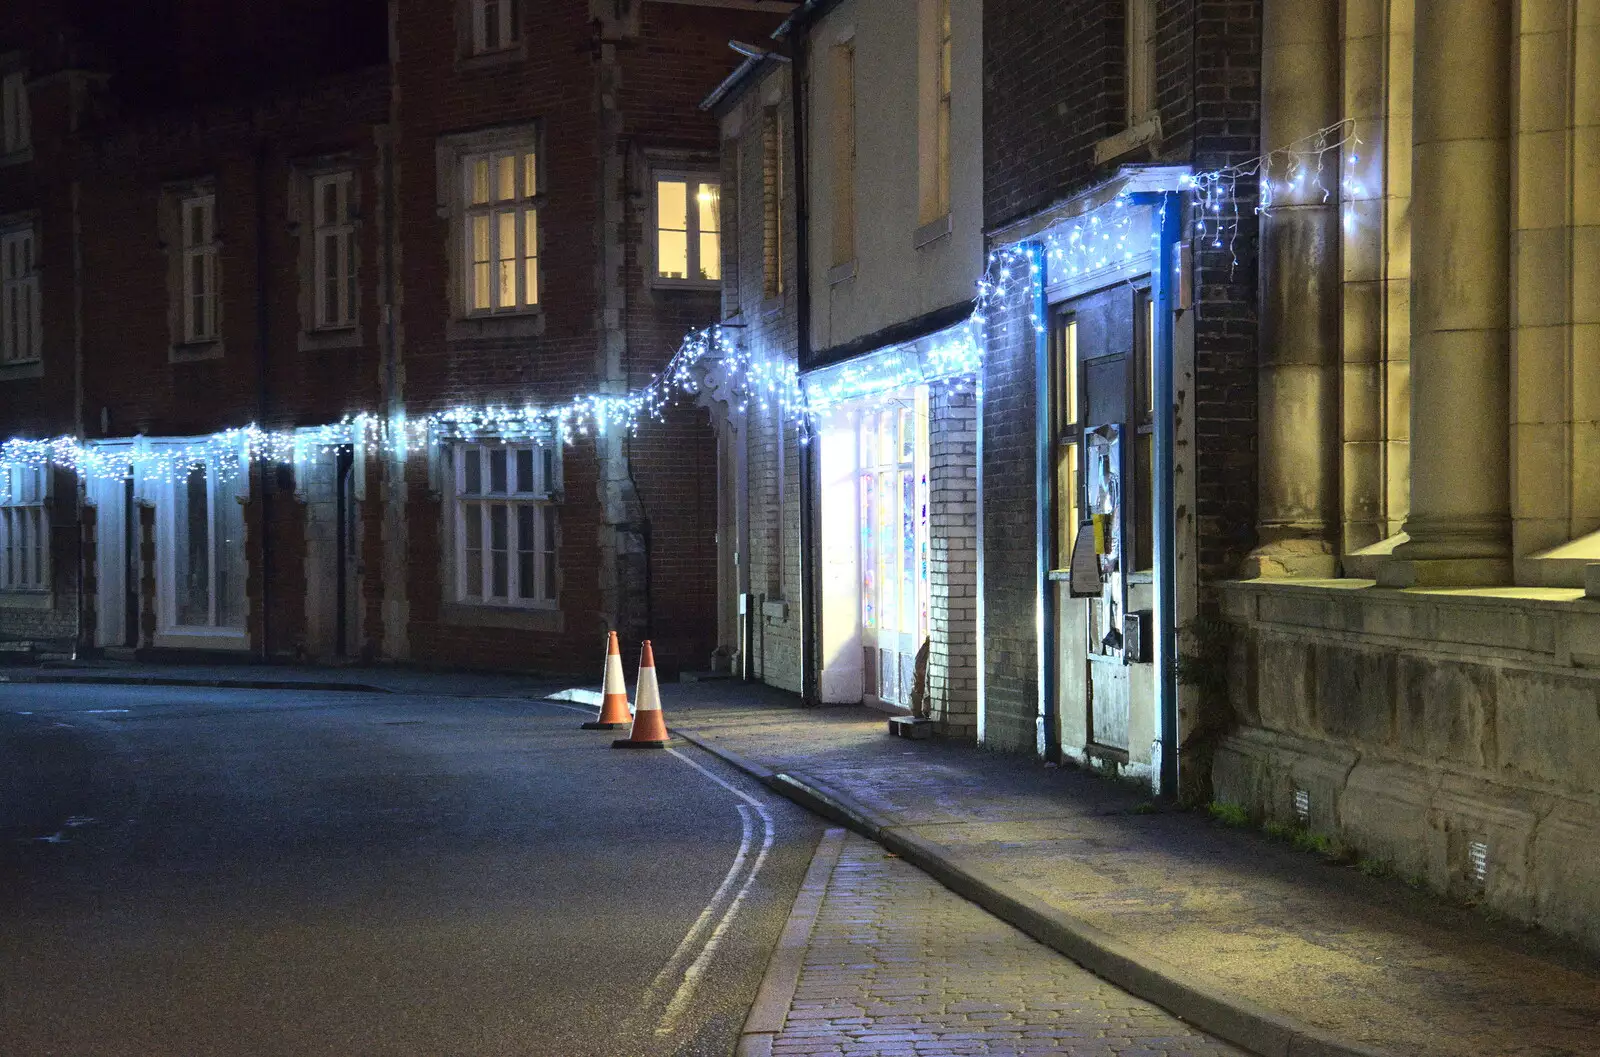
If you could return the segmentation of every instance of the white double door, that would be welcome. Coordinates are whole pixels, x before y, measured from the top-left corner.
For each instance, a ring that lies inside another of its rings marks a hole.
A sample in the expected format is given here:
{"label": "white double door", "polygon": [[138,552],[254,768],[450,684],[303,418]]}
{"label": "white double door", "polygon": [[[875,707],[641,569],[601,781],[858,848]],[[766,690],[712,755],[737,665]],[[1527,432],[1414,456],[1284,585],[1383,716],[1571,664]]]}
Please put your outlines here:
{"label": "white double door", "polygon": [[195,450],[191,441],[143,441],[130,454],[136,466],[130,479],[98,479],[89,486],[88,499],[96,508],[97,615],[96,640],[100,646],[139,645],[138,616],[144,604],[137,591],[142,580],[139,506],[150,503],[155,508],[155,634],[150,646],[238,649],[247,648],[247,615],[244,500],[248,497],[249,462],[240,455],[210,449],[185,466],[161,461]]}

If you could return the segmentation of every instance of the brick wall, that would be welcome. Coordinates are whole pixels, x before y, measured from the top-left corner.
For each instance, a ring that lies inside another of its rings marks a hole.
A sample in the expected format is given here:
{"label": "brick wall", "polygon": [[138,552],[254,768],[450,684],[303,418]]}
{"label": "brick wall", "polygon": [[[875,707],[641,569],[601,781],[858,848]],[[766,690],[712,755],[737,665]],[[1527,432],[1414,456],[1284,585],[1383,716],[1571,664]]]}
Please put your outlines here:
{"label": "brick wall", "polygon": [[[797,359],[796,256],[792,237],[784,242],[782,258],[768,258],[777,245],[773,237],[778,214],[785,215],[784,228],[792,233],[795,202],[791,152],[773,152],[768,117],[779,113],[786,129],[790,114],[789,67],[774,63],[736,101],[738,134],[723,141],[723,235],[733,252],[724,254],[723,317],[742,325],[726,333],[762,362],[793,365]],[[751,606],[750,664],[755,679],[797,693],[802,691],[802,600],[800,530],[800,466],[809,449],[801,445],[797,424],[757,395],[751,400],[734,399],[725,412],[734,445],[742,447],[746,458],[749,552],[741,557],[748,574]],[[774,268],[782,269],[784,294],[778,296],[768,280],[777,277]],[[766,612],[768,602],[785,602],[782,614]],[[781,203],[768,198],[776,185],[785,188]],[[785,168],[780,181],[772,163],[781,155]],[[738,590],[736,582],[722,585],[731,597]]]}
{"label": "brick wall", "polygon": [[930,386],[929,419],[929,515],[930,645],[927,671],[930,713],[947,736],[970,738],[976,734],[977,718],[976,617],[977,526],[976,396],[969,386]]}
{"label": "brick wall", "polygon": [[1038,685],[1036,618],[1035,434],[1036,382],[1034,332],[1030,323],[1031,295],[1020,283],[1006,299],[990,308],[981,408],[983,497],[984,623],[984,666],[985,741],[997,748],[1031,752],[1035,746]]}
{"label": "brick wall", "polygon": [[[641,385],[670,358],[686,331],[718,317],[717,290],[660,290],[651,283],[651,165],[717,166],[717,126],[696,104],[738,61],[727,39],[764,39],[777,22],[773,14],[683,5],[633,4],[593,23],[583,5],[521,5],[523,48],[504,62],[462,58],[458,48],[456,0],[387,5],[374,0],[296,15],[296,0],[258,4],[220,36],[214,30],[228,8],[208,0],[172,4],[169,60],[197,42],[262,41],[300,48],[293,86],[273,64],[227,71],[226,46],[192,64],[135,63],[130,49],[90,49],[120,71],[125,98],[83,109],[78,135],[68,137],[70,93],[41,90],[34,99],[35,162],[0,170],[0,212],[40,210],[46,346],[43,378],[0,381],[0,433],[191,436],[253,421],[276,428],[324,423],[398,399],[412,415],[464,403],[560,403],[579,393]],[[371,463],[368,501],[356,511],[366,584],[359,593],[361,651],[433,662],[584,670],[607,625],[653,636],[662,668],[705,666],[715,641],[715,440],[703,412],[688,408],[646,425],[630,442],[581,440],[565,452],[566,497],[560,513],[561,620],[539,630],[451,623],[445,614],[450,571],[439,552],[444,506],[424,455],[392,474]],[[533,333],[451,334],[448,201],[457,177],[436,172],[440,137],[521,123],[540,129],[542,317]],[[302,333],[305,222],[294,210],[304,163],[338,154],[357,171],[359,319],[355,339],[338,347],[309,347]],[[271,650],[293,654],[323,636],[300,566],[326,539],[285,481],[268,478],[249,502],[251,629],[269,628]],[[172,362],[171,232],[161,227],[164,189],[200,177],[215,184],[221,297],[221,356]],[[36,54],[67,67],[84,56],[49,51],[56,21],[14,11],[0,15],[0,38],[42,41]],[[57,561],[76,551],[76,502],[69,483],[58,498]],[[381,8],[392,8],[393,65],[350,69],[383,53]],[[387,285],[379,267],[393,267],[396,343],[388,347]],[[262,582],[259,545],[271,534],[274,581]],[[0,636],[40,617],[15,618],[0,606]],[[350,47],[330,58],[321,44],[345,32]],[[393,144],[394,173],[381,171],[380,144]],[[101,89],[66,78],[80,90],[80,103]],[[81,346],[82,388],[71,365]],[[77,619],[75,605],[51,619]]]}
{"label": "brick wall", "polygon": [[[1256,0],[1158,0],[1156,36],[1156,99],[1161,139],[1096,167],[1094,144],[1124,128],[1123,0],[993,0],[985,5],[985,223],[992,230],[1026,217],[1112,177],[1119,165],[1132,162],[1183,163],[1203,172],[1259,154],[1260,1]],[[988,737],[995,744],[1032,749],[1038,685],[1035,632],[1034,420],[1036,393],[1033,334],[1011,303],[992,315],[983,400],[986,697]],[[1256,304],[1254,187],[1240,182],[1240,230],[1221,247],[1195,247],[1196,517],[1202,581],[1232,576],[1253,542],[1255,503]]]}
{"label": "brick wall", "polygon": [[[1238,183],[1240,225],[1237,236],[1219,246],[1199,245],[1196,256],[1195,370],[1196,486],[1199,559],[1202,583],[1234,577],[1255,542],[1256,505],[1257,353],[1257,226],[1254,219],[1256,188],[1250,180]],[[1246,160],[1280,144],[1262,145],[1259,138],[1260,57],[1260,0],[1192,0],[1194,65],[1191,155],[1196,170],[1213,169]]]}
{"label": "brick wall", "polygon": [[[652,282],[652,166],[717,169],[716,122],[695,105],[737,62],[728,38],[759,39],[776,24],[771,15],[675,5],[647,5],[594,23],[578,5],[527,5],[522,11],[526,55],[488,64],[460,60],[452,47],[456,3],[433,0],[397,7],[401,199],[405,403],[412,414],[468,402],[559,403],[579,393],[641,385],[665,365],[687,332],[718,317],[718,291],[657,288]],[[650,634],[662,672],[707,666],[715,644],[715,440],[704,412],[689,410],[647,424],[630,440],[570,446],[565,454],[565,493],[560,515],[561,629],[536,633],[450,625],[441,606],[442,573],[429,562],[410,562],[407,587],[412,654],[423,661],[587,670],[606,628],[617,627],[628,640]],[[439,138],[494,126],[538,127],[541,144],[541,318],[535,333],[511,335],[451,333],[447,219],[441,217],[441,189],[457,185],[437,172]],[[411,554],[431,553],[439,539],[441,504],[413,470],[407,524]]]}

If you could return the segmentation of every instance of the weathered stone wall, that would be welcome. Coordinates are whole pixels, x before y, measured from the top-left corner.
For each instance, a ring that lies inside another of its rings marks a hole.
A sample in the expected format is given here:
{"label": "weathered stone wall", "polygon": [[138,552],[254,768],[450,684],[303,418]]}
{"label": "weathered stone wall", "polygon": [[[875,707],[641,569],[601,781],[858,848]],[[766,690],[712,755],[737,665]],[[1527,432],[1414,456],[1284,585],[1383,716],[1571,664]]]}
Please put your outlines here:
{"label": "weathered stone wall", "polygon": [[1296,821],[1296,789],[1306,793],[1309,828],[1344,842],[1365,859],[1443,892],[1483,902],[1501,912],[1600,948],[1600,768],[1600,603],[1579,600],[1576,592],[1525,592],[1520,596],[1394,592],[1347,580],[1350,588],[1255,582],[1228,585],[1222,590],[1225,616],[1234,629],[1230,655],[1230,695],[1238,726],[1218,747],[1213,768],[1214,795],[1266,819]]}

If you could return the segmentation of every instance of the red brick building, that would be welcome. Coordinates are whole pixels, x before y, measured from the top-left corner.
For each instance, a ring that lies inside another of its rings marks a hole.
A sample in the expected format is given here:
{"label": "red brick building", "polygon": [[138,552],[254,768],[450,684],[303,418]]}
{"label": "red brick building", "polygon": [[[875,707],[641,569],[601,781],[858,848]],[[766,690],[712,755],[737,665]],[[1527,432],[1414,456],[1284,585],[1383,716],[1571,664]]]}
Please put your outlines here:
{"label": "red brick building", "polygon": [[[575,431],[481,426],[434,444],[417,425],[449,409],[552,407],[592,393],[625,394],[664,366],[687,330],[717,318],[720,264],[716,213],[717,131],[696,105],[704,88],[737,64],[726,40],[769,33],[784,5],[649,2],[547,5],[479,0],[344,4],[335,13],[287,0],[239,11],[190,1],[149,25],[92,0],[0,15],[0,69],[7,91],[0,173],[0,231],[7,239],[7,336],[0,354],[0,433],[9,438],[75,437],[75,457],[9,449],[1,506],[0,643],[21,653],[79,649],[200,650],[269,657],[405,659],[434,664],[585,670],[605,628],[653,638],[663,667],[705,665],[714,635],[714,444],[702,411],[673,410],[637,430]],[[223,434],[253,423],[267,434]],[[367,426],[328,430],[355,415]]]}

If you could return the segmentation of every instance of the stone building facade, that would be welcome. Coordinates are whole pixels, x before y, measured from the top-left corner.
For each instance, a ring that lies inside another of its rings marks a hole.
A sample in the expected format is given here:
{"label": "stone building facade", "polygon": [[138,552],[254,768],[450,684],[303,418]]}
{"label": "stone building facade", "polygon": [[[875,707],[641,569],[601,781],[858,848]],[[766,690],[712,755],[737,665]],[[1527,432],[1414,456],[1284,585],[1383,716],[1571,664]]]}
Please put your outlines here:
{"label": "stone building facade", "polygon": [[1263,346],[1261,418],[1260,540],[1245,581],[1222,585],[1224,613],[1233,630],[1230,683],[1237,728],[1219,747],[1214,774],[1217,795],[1270,818],[1299,819],[1401,874],[1590,943],[1600,943],[1600,791],[1593,770],[1599,687],[1591,663],[1600,617],[1595,395],[1600,371],[1592,340],[1600,321],[1589,270],[1595,258],[1595,71],[1600,68],[1600,25],[1583,3],[1286,3],[1266,2],[1263,125],[1282,139],[1345,115],[1356,127],[1340,161],[1350,179],[1332,198],[1287,195],[1263,226]]}
{"label": "stone building facade", "polygon": [[[0,492],[8,573],[0,588],[0,641],[21,652],[207,650],[270,658],[359,658],[555,670],[585,669],[609,626],[633,641],[652,634],[662,668],[704,667],[715,644],[714,589],[703,573],[715,556],[714,436],[700,410],[680,407],[637,430],[561,437],[489,430],[423,447],[379,442],[375,428],[329,437],[324,427],[364,413],[395,436],[404,422],[453,408],[557,406],[585,393],[623,394],[645,383],[719,304],[717,225],[694,226],[696,195],[715,201],[719,179],[716,123],[694,107],[706,84],[737,64],[725,40],[770,33],[788,4],[711,7],[658,0],[553,7],[468,0],[351,4],[307,20],[265,3],[241,18],[230,6],[187,0],[161,26],[131,24],[108,4],[16,5],[0,18],[6,133],[0,156],[0,235],[15,254],[5,273],[7,294],[39,317],[0,351],[0,426],[8,437],[72,437],[94,456],[133,462],[133,478],[16,467]],[[245,440],[218,432],[252,423],[295,442],[279,461],[241,459]]]}

